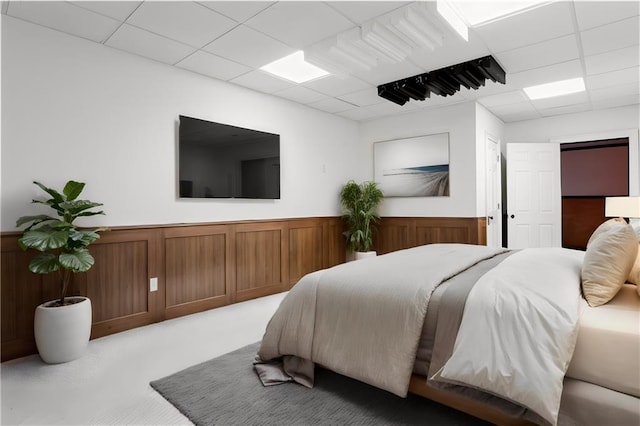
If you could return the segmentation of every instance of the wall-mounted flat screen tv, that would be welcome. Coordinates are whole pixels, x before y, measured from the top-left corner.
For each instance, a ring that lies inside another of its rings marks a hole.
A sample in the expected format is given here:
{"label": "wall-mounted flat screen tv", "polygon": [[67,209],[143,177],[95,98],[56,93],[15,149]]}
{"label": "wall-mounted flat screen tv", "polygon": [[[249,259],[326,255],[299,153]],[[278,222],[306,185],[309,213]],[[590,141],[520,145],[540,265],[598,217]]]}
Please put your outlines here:
{"label": "wall-mounted flat screen tv", "polygon": [[179,120],[179,174],[179,198],[233,198],[256,199],[280,199],[280,135],[218,123],[180,115]]}

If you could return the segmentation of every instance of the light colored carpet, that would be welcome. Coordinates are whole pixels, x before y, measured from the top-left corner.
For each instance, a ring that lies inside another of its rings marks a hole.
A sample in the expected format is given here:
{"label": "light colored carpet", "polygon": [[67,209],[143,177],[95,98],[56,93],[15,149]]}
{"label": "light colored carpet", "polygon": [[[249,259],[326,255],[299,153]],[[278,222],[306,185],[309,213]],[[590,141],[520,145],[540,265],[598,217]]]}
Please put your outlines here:
{"label": "light colored carpet", "polygon": [[186,369],[170,376],[151,382],[153,387],[197,425],[375,425],[485,425],[486,423],[449,408],[413,395],[405,399],[362,383],[323,369],[316,369],[315,388],[309,389],[295,383],[287,383],[275,386],[263,387],[253,368],[252,363],[258,348],[258,342],[230,353]]}

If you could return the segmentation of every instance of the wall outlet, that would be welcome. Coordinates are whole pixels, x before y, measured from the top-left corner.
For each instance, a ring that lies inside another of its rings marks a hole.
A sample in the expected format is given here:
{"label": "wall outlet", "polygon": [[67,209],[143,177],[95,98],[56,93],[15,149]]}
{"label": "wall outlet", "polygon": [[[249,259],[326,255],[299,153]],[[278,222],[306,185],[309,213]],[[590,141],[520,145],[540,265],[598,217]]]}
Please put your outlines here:
{"label": "wall outlet", "polygon": [[158,290],[158,281],[157,277],[154,277],[150,279],[150,292],[154,292]]}

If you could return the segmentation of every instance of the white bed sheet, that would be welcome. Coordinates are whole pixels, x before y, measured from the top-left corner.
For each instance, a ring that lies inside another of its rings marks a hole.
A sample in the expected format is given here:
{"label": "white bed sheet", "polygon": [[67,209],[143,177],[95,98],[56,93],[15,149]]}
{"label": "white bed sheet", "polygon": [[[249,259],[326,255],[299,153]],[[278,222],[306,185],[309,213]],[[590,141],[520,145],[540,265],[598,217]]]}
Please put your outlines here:
{"label": "white bed sheet", "polygon": [[591,307],[583,300],[577,340],[575,350],[566,375],[571,378],[580,380],[638,397],[640,397],[640,297],[637,293],[635,285],[625,284],[618,294],[607,304],[597,307]]}

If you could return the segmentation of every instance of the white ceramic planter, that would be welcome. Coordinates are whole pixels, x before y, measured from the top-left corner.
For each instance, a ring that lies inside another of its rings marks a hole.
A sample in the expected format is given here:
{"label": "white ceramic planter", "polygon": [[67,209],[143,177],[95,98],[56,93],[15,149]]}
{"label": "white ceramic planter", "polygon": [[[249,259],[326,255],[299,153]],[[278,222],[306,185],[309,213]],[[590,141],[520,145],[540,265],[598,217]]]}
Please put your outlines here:
{"label": "white ceramic planter", "polygon": [[377,256],[377,252],[375,251],[370,251],[366,252],[355,252],[355,260],[358,260],[373,257]]}
{"label": "white ceramic planter", "polygon": [[68,362],[78,358],[83,355],[88,344],[91,332],[92,314],[91,301],[85,297],[71,297],[75,299],[83,299],[82,301],[74,304],[60,307],[45,307],[49,302],[40,305],[36,308],[34,322],[34,331],[36,343],[39,353],[44,362],[51,364]]}

